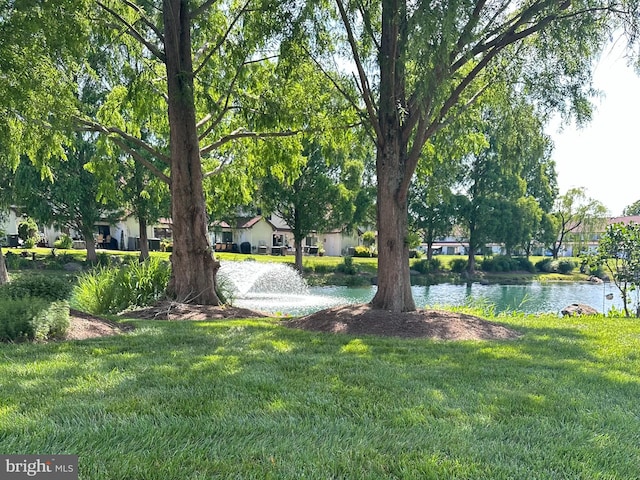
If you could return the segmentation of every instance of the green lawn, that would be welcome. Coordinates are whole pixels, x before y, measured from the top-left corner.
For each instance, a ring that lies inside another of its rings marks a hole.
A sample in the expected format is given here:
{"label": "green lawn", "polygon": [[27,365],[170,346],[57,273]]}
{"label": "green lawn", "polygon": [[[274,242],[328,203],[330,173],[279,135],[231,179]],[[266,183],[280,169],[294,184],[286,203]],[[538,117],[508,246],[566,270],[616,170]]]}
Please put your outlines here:
{"label": "green lawn", "polygon": [[79,454],[81,479],[143,479],[383,479],[632,479],[640,476],[640,323],[636,320],[606,318],[565,320],[556,318],[515,316],[498,318],[524,334],[519,340],[506,342],[442,342],[319,334],[285,329],[272,320],[250,320],[206,322],[136,322],[137,330],[125,336],[54,344],[0,345],[0,450],[5,454]]}

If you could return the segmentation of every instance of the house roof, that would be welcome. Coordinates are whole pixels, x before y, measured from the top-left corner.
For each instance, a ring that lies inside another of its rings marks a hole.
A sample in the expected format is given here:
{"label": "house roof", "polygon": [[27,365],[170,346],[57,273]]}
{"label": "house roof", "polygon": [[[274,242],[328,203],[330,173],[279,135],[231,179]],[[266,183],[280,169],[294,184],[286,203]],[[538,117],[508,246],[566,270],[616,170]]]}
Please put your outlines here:
{"label": "house roof", "polygon": [[626,225],[627,224],[634,222],[632,223],[640,224],[640,215],[636,215],[634,216],[626,216],[612,217],[608,219],[608,224],[622,223]]}
{"label": "house roof", "polygon": [[[264,218],[261,216],[256,216],[254,217],[247,218],[241,217],[236,219],[236,228],[241,229],[250,229],[260,221]],[[267,221],[266,218],[265,221]]]}

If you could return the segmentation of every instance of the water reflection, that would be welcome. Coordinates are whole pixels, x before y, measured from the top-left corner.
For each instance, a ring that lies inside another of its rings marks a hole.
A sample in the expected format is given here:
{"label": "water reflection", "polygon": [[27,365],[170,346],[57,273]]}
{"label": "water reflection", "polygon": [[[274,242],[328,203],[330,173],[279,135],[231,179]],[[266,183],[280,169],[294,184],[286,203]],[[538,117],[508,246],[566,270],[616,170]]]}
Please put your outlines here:
{"label": "water reflection", "polygon": [[[601,312],[607,312],[613,307],[619,309],[623,307],[618,290],[611,284],[571,283],[534,283],[524,285],[483,285],[479,284],[465,285],[444,284],[412,287],[413,295],[418,308],[469,305],[492,305],[496,312],[515,311],[529,313],[559,313],[561,309],[573,303],[587,304]],[[354,303],[367,303],[375,293],[376,286],[358,288],[337,286],[328,287],[309,287],[308,292],[302,295],[289,295],[282,293],[263,301],[257,296],[237,299],[236,305],[268,312],[295,315],[302,315],[333,306]],[[613,297],[610,301],[607,296]]]}

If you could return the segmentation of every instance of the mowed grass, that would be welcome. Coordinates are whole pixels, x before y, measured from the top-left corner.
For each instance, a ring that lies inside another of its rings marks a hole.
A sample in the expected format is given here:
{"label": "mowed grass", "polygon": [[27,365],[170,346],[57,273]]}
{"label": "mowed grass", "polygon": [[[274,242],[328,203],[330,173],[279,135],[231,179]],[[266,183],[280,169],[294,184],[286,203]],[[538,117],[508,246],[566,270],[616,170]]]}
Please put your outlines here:
{"label": "mowed grass", "polygon": [[640,323],[636,320],[510,316],[496,319],[524,333],[515,341],[444,342],[321,334],[287,329],[270,319],[203,322],[136,321],[137,330],[124,336],[63,343],[0,345],[0,451],[5,454],[78,454],[81,479],[340,479],[629,479],[640,478]]}

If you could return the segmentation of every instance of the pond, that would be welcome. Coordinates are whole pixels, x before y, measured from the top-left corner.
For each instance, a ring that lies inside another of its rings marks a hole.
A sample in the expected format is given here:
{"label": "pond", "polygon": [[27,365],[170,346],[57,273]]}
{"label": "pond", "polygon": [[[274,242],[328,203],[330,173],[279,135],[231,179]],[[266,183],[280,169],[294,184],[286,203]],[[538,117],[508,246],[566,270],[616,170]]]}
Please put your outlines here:
{"label": "pond", "polygon": [[[476,284],[468,285],[444,284],[411,287],[417,308],[471,305],[493,305],[496,313],[511,311],[530,313],[558,313],[565,307],[573,303],[587,304],[601,312],[607,312],[613,307],[621,310],[623,305],[618,291],[613,284],[575,283],[571,282],[545,283],[534,282],[526,285],[488,285]],[[365,303],[371,300],[376,290],[376,286],[362,287],[326,286],[328,287],[310,287],[305,292],[292,294],[281,292],[277,295],[270,293],[255,293],[251,292],[235,299],[234,304],[238,306],[278,314],[297,316],[342,304]]]}

